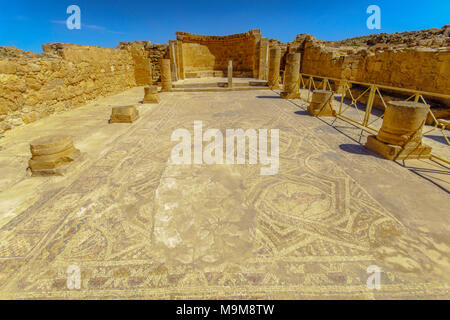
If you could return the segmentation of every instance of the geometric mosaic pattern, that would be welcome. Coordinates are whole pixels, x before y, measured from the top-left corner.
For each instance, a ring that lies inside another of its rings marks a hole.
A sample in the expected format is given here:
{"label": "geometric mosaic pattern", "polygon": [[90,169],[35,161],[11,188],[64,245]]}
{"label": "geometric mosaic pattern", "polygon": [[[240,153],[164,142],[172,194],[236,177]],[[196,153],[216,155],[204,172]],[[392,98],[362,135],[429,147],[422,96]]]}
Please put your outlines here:
{"label": "geometric mosaic pattern", "polygon": [[[20,299],[71,298],[192,299],[240,298],[261,299],[364,298],[449,298],[449,251],[448,240],[438,243],[420,232],[409,230],[332,161],[335,153],[298,119],[291,104],[270,98],[257,98],[256,95],[272,95],[265,91],[254,94],[228,93],[230,98],[209,93],[169,94],[155,110],[134,123],[126,134],[118,138],[104,156],[83,168],[71,184],[49,192],[0,229],[0,297]],[[173,130],[184,127],[191,130],[195,119],[203,121],[203,128],[280,128],[280,169],[276,176],[261,176],[258,165],[174,166],[168,161],[173,142],[169,141]],[[367,267],[374,264],[382,268],[382,289],[374,292],[366,287]],[[81,270],[81,290],[68,290],[66,268],[77,264]],[[171,246],[161,240],[161,232],[179,235],[182,241]],[[259,99],[256,105],[245,100]]]}

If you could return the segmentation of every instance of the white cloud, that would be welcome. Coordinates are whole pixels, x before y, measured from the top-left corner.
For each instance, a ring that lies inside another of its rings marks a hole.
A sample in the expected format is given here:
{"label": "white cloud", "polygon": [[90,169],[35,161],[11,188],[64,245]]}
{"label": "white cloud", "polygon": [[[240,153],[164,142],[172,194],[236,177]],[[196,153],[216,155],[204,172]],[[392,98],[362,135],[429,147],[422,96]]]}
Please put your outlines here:
{"label": "white cloud", "polygon": [[[110,30],[105,27],[96,25],[84,24],[81,25],[82,30],[83,28],[100,31],[116,34],[124,34],[123,32],[119,32]],[[62,20],[51,20],[50,22],[54,24],[57,24],[66,25],[66,21]]]}

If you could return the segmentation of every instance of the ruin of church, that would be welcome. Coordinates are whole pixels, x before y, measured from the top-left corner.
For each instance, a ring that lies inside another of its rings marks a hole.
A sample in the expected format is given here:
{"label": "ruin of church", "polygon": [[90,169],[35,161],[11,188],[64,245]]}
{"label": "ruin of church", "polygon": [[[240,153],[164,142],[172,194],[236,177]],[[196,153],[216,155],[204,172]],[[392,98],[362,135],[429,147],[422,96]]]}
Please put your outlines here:
{"label": "ruin of church", "polygon": [[[336,41],[324,41],[304,33],[287,43],[266,37],[259,29],[237,34],[216,36],[176,32],[168,43],[154,44],[150,40],[118,43],[116,49],[63,43],[42,44],[43,54],[24,51],[14,47],[0,47],[0,298],[35,299],[55,298],[208,299],[272,299],[335,298],[391,299],[399,297],[448,298],[449,268],[448,202],[450,158],[450,24],[441,28],[392,34],[381,34]],[[384,272],[381,290],[368,290],[367,275],[374,265]],[[67,270],[78,270],[82,279],[74,291],[67,286]]]}

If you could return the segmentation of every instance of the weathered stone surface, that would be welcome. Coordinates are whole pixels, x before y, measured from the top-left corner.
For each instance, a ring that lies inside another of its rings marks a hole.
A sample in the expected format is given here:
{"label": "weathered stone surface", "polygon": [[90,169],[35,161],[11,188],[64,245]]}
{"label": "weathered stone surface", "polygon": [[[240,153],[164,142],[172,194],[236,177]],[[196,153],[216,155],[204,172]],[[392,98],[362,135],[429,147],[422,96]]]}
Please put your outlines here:
{"label": "weathered stone surface", "polygon": [[[450,55],[448,31],[448,25],[442,28],[393,34],[382,34],[350,39],[338,42],[321,41],[308,34],[299,34],[293,42],[284,44],[275,39],[264,38],[259,30],[226,36],[206,36],[177,32],[177,40],[171,40],[169,44],[152,45],[150,41],[121,42],[117,49],[113,49],[57,43],[43,44],[44,54],[38,54],[19,50],[13,47],[0,47],[0,115],[7,115],[1,120],[4,124],[0,131],[36,121],[51,114],[69,110],[83,103],[138,85],[147,85],[160,81],[162,59],[170,59],[168,73],[173,81],[190,77],[226,77],[228,60],[233,60],[233,77],[248,77],[263,79],[267,78],[268,50],[281,47],[280,68],[285,69],[287,53],[301,53],[301,72],[311,74],[447,94],[450,86]],[[440,108],[438,117],[449,120],[450,116],[447,111],[450,101],[441,97],[431,101],[432,109]],[[384,109],[383,101],[376,95],[373,107]],[[384,103],[396,97],[383,93]],[[338,94],[342,93],[342,86],[338,85],[333,89]],[[166,79],[163,91],[171,90]],[[364,95],[360,100],[363,104],[369,95]],[[276,72],[272,72],[273,78],[280,75]],[[286,92],[283,96],[297,96]],[[32,108],[26,112],[24,106]],[[289,76],[286,71],[287,87]],[[353,88],[356,94],[360,88]]]}
{"label": "weathered stone surface", "polygon": [[268,84],[269,88],[274,89],[279,89],[280,87],[280,70],[281,54],[281,50],[278,46],[274,48],[270,49],[269,67]]}
{"label": "weathered stone surface", "polygon": [[[136,81],[142,85],[157,83],[161,81],[160,64],[161,59],[168,55],[169,51],[169,45],[165,44],[154,44],[152,45],[150,41],[135,41],[131,42],[121,42],[117,48],[131,51],[136,64],[135,73]],[[148,81],[148,61],[150,64],[150,70],[151,82]]]}
{"label": "weathered stone surface", "polygon": [[67,168],[67,164],[73,161],[79,157],[80,151],[74,147],[72,140],[70,136],[47,136],[49,137],[40,138],[34,141],[30,145],[30,149],[32,157],[29,161],[29,168],[34,176],[63,175]]}
{"label": "weathered stone surface", "polygon": [[168,92],[172,91],[172,80],[171,76],[170,59],[162,59],[161,62],[161,78],[162,92]]}
{"label": "weathered stone surface", "polygon": [[332,106],[333,95],[333,91],[323,90],[314,90],[313,93],[310,104],[309,104],[307,109],[310,114],[314,116],[334,116],[336,113]]}
{"label": "weathered stone surface", "polygon": [[134,69],[136,85],[140,86],[145,85],[152,85],[152,67],[148,49],[151,45],[150,41],[135,41],[133,42],[124,42],[120,43],[119,48],[129,51],[135,63]]}
{"label": "weathered stone surface", "polygon": [[[450,87],[450,38],[445,36],[445,26],[441,29],[416,31],[393,34],[382,34],[350,39],[343,41],[333,42],[317,40],[311,36],[299,35],[295,41],[290,44],[291,50],[302,53],[302,69],[303,73],[397,87],[447,94]],[[441,99],[442,103],[450,105],[450,101]],[[382,103],[376,104],[381,107]]]}
{"label": "weathered stone surface", "polygon": [[[263,93],[270,99],[261,99],[261,92],[232,92],[167,94],[164,108],[142,108],[142,119],[131,129],[125,125],[110,126],[104,120],[105,112],[113,104],[130,105],[142,99],[142,88],[135,88],[111,97],[99,99],[95,108],[88,104],[42,120],[0,140],[0,159],[3,170],[0,175],[0,252],[0,298],[5,299],[159,299],[182,297],[186,299],[345,299],[448,298],[449,268],[449,236],[448,193],[427,180],[403,167],[369,155],[355,142],[313,117],[295,113],[300,109],[269,90]],[[274,176],[260,176],[259,165],[175,165],[170,162],[172,148],[171,135],[176,128],[190,128],[200,114],[206,128],[280,128],[280,173]],[[16,155],[30,152],[22,141],[31,141],[42,132],[56,133],[61,130],[73,133],[74,141],[90,154],[83,166],[73,167],[69,178],[27,179],[24,173],[23,158]],[[374,263],[383,270],[381,290],[367,290],[367,268]],[[67,266],[78,264],[82,272],[81,290],[67,290]],[[439,167],[431,161],[410,161],[409,166],[428,164],[428,172]],[[434,181],[450,179],[443,172]],[[349,153],[341,145],[353,147]]]}
{"label": "weathered stone surface", "polygon": [[424,158],[429,158],[432,148],[422,143],[422,130],[425,123],[427,115],[430,109],[428,105],[420,103],[404,101],[389,102],[384,115],[383,124],[376,137],[372,136],[368,138],[366,145],[367,148],[391,160],[401,159]]}
{"label": "weathered stone surface", "polygon": [[39,156],[55,154],[73,147],[73,143],[70,136],[50,136],[48,137],[41,138],[34,141],[30,144],[30,151],[33,156]]}
{"label": "weathered stone surface", "polygon": [[228,87],[231,88],[233,87],[233,62],[230,60],[228,64],[228,70],[227,74],[228,80]]}
{"label": "weathered stone surface", "polygon": [[294,99],[300,97],[299,92],[299,86],[298,84],[300,68],[300,61],[301,57],[300,53],[288,53],[286,60],[286,64],[283,93],[281,93],[281,97],[287,99]]}
{"label": "weathered stone surface", "polygon": [[384,157],[389,160],[394,160],[417,159],[429,159],[432,149],[431,147],[424,144],[412,146],[408,146],[402,147],[382,142],[378,140],[376,136],[373,135],[368,137],[365,146],[368,149]]}
{"label": "weathered stone surface", "polygon": [[[237,171],[230,167],[226,168],[214,168],[183,166],[169,164],[162,176],[156,194],[155,202],[154,231],[155,245],[165,253],[167,265],[172,266],[192,264],[208,267],[218,267],[227,263],[237,263],[250,256],[253,248],[251,233],[255,225],[255,212],[246,205],[242,195],[240,183],[242,178]],[[219,198],[222,205],[222,209],[206,212],[196,209],[206,197],[212,202]]]}
{"label": "weathered stone surface", "polygon": [[154,86],[149,86],[144,88],[144,96],[143,103],[159,103],[160,101],[160,97],[158,93],[158,87]]}
{"label": "weathered stone surface", "polygon": [[264,66],[266,60],[260,53],[266,54],[267,48],[267,44],[261,47],[260,43],[262,38],[260,30],[250,30],[249,32],[224,36],[214,36],[196,35],[184,32],[177,32],[177,47],[175,57],[182,79],[189,74],[196,76],[203,76],[202,70],[210,73],[216,71],[221,71],[225,74],[227,71],[228,63],[231,59],[234,65],[233,74],[234,77],[248,77],[259,78],[259,74],[263,75],[264,71],[259,69]]}
{"label": "weathered stone surface", "polygon": [[131,105],[132,106],[127,106],[115,107],[112,109],[112,113],[110,119],[110,123],[132,123],[139,118],[139,113],[136,107]]}
{"label": "weathered stone surface", "polygon": [[[113,94],[136,85],[134,62],[130,52],[123,50],[67,44],[43,44],[44,54],[36,54],[12,48],[0,47],[0,113],[5,114],[5,109],[9,111],[3,121],[5,126],[14,127],[29,123],[54,113],[64,111],[101,96]],[[0,128],[0,133],[5,129]],[[24,108],[25,104],[28,109]]]}
{"label": "weathered stone surface", "polygon": [[269,40],[270,39],[262,37],[259,43],[259,62],[258,79],[263,80],[268,80],[269,58]]}
{"label": "weathered stone surface", "polygon": [[385,112],[382,126],[377,136],[377,139],[383,142],[395,145],[402,146],[412,142],[421,143],[422,135],[422,130],[426,120],[427,115],[430,109],[429,106],[422,103],[411,102],[407,101],[396,101],[394,102],[389,102],[388,106]]}

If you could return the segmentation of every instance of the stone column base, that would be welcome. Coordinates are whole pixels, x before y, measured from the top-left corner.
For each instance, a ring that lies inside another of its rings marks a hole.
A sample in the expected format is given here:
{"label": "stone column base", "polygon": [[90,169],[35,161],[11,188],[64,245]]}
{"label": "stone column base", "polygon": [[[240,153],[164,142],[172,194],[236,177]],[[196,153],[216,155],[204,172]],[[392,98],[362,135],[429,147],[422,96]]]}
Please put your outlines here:
{"label": "stone column base", "polygon": [[300,99],[300,93],[295,93],[297,92],[292,93],[288,92],[281,92],[280,94],[281,98],[286,99]]}
{"label": "stone column base", "polygon": [[69,136],[48,136],[50,137],[41,138],[32,142],[30,145],[30,150],[32,154],[32,158],[29,161],[29,168],[33,176],[65,175],[70,163],[79,158],[81,154],[79,150],[74,147],[72,140]]}
{"label": "stone column base", "polygon": [[279,83],[279,82],[272,85],[269,85],[269,89],[274,90],[280,90],[281,88],[280,84]]}
{"label": "stone column base", "polygon": [[336,115],[336,111],[331,107],[327,105],[326,105],[321,109],[315,109],[310,106],[312,105],[309,105],[307,110],[309,114],[315,117],[335,117]]}
{"label": "stone column base", "polygon": [[309,105],[307,109],[308,113],[309,113],[313,116],[318,117],[324,116],[322,117],[332,117],[336,116],[336,111],[330,107],[326,105],[322,109],[318,110],[318,109],[311,108],[311,105]]}
{"label": "stone column base", "polygon": [[326,117],[327,116],[335,116],[336,113],[332,106],[331,102],[333,98],[333,92],[325,90],[314,90],[311,101],[307,108],[308,113],[312,115],[317,117],[322,116]]}
{"label": "stone column base", "polygon": [[380,155],[389,160],[419,159],[429,159],[431,156],[431,152],[432,148],[424,144],[412,144],[408,146],[403,147],[389,144],[382,142],[377,139],[375,135],[373,135],[368,137],[365,146],[368,149]]}
{"label": "stone column base", "polygon": [[114,107],[112,110],[111,118],[110,119],[110,123],[132,123],[139,118],[139,113],[135,106],[124,106],[120,107]]}
{"label": "stone column base", "polygon": [[143,100],[143,104],[151,103],[154,104],[158,104],[160,101],[160,97],[158,93],[158,88],[155,86],[144,87],[145,93],[145,95]]}

